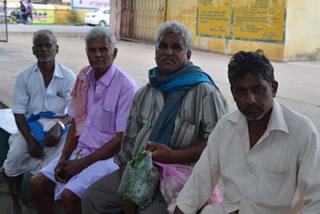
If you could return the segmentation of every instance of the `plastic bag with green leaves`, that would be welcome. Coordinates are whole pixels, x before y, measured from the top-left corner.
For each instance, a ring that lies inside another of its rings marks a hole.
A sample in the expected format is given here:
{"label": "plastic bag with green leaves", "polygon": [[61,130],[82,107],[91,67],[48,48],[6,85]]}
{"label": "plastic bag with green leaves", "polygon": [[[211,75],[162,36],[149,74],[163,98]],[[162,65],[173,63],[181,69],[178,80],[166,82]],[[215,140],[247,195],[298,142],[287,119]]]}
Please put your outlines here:
{"label": "plastic bag with green leaves", "polygon": [[148,152],[141,152],[132,160],[128,162],[121,179],[120,185],[118,189],[118,193],[122,196],[127,198],[132,201],[142,209],[149,205],[152,201],[158,186],[159,182],[159,171],[157,167],[153,165],[151,152],[147,151]]}

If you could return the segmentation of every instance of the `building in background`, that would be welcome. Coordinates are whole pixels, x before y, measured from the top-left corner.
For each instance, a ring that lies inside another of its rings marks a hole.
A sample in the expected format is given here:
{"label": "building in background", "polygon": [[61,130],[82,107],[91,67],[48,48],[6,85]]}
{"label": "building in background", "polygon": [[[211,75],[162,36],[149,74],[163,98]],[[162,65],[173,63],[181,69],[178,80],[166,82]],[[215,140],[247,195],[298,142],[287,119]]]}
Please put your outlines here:
{"label": "building in background", "polygon": [[81,9],[92,9],[105,8],[109,8],[110,6],[110,0],[71,0],[72,2],[72,8]]}
{"label": "building in background", "polygon": [[[138,40],[152,41],[155,30],[161,22],[171,20],[177,20],[186,24],[190,29],[193,35],[194,48],[225,54],[232,54],[240,50],[253,50],[262,49],[268,57],[274,60],[284,61],[289,60],[305,60],[320,59],[320,20],[317,13],[320,9],[319,0],[310,0],[306,1],[296,0],[169,0],[111,0],[111,7],[114,13],[121,13],[120,17],[114,15],[111,23],[121,27],[115,29],[120,37]],[[112,8],[115,4],[117,8]]]}

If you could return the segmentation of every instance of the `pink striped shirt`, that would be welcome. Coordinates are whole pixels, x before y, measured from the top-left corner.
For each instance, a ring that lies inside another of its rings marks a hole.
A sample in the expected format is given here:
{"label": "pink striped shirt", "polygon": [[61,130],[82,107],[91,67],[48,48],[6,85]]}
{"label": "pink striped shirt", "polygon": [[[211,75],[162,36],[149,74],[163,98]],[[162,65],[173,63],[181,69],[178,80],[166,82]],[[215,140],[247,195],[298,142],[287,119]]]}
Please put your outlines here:
{"label": "pink striped shirt", "polygon": [[[89,83],[89,87],[87,93],[86,117],[79,139],[78,148],[86,148],[93,151],[99,148],[103,145],[111,140],[118,132],[122,132],[126,129],[127,119],[130,110],[133,98],[136,91],[136,84],[132,77],[121,70],[113,63],[109,69],[99,80],[95,81],[94,70],[91,69],[86,75]],[[75,106],[70,106],[68,113],[71,117],[75,117]]]}

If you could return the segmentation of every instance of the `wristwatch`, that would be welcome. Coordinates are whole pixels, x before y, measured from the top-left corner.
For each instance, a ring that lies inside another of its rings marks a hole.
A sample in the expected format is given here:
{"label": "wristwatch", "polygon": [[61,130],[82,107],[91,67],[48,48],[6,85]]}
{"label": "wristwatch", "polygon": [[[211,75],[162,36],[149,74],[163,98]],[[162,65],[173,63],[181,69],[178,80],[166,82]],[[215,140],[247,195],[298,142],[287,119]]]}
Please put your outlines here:
{"label": "wristwatch", "polygon": [[58,123],[62,130],[65,130],[65,124],[61,121],[60,120],[56,123]]}

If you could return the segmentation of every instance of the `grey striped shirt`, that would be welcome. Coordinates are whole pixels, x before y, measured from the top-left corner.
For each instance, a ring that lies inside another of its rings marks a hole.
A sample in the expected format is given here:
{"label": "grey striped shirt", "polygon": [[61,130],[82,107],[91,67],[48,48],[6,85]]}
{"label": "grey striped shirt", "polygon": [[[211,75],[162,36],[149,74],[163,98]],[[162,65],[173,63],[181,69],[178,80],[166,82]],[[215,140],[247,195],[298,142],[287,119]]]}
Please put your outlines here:
{"label": "grey striped shirt", "polygon": [[[201,142],[206,142],[210,133],[213,129],[218,121],[228,110],[227,104],[223,96],[216,87],[207,83],[201,83],[188,90],[183,100],[176,119],[171,142],[169,146],[174,149],[182,149]],[[124,136],[120,153],[117,155],[116,160],[119,163],[123,163],[133,158],[137,153],[143,149],[147,142],[153,126],[164,104],[164,99],[161,92],[148,84],[137,91],[133,103],[129,116],[126,130]]]}

